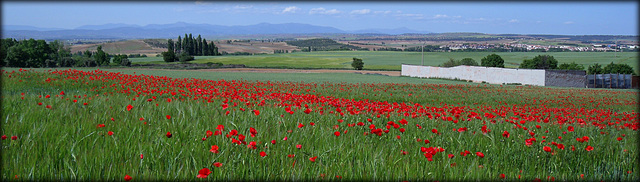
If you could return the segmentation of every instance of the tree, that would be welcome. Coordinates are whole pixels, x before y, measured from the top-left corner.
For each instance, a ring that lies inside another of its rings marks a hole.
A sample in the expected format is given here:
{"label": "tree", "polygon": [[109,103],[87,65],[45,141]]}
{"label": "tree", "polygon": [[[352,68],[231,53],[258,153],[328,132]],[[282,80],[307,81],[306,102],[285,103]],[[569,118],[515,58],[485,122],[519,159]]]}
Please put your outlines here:
{"label": "tree", "polygon": [[210,54],[208,52],[208,45],[206,41],[206,39],[202,39],[201,54],[203,56],[209,56]]}
{"label": "tree", "polygon": [[558,69],[563,70],[584,70],[584,66],[578,64],[574,62],[573,62],[569,64],[565,63],[563,63],[558,66]]}
{"label": "tree", "polygon": [[179,36],[177,40],[176,46],[175,47],[175,51],[173,52],[177,53],[180,53],[182,48],[182,43],[181,36]]}
{"label": "tree", "polygon": [[174,51],[174,45],[172,40],[170,39],[168,39],[167,44],[167,50],[166,52],[162,52],[163,60],[166,62],[174,62],[176,59],[176,55]]}
{"label": "tree", "polygon": [[474,59],[470,58],[463,58],[463,59],[459,61],[460,66],[461,65],[474,66],[478,66],[478,64]]}
{"label": "tree", "polygon": [[454,67],[460,65],[459,62],[460,61],[457,61],[452,58],[450,58],[449,61],[444,62],[442,65],[442,67]]}
{"label": "tree", "polygon": [[495,54],[491,54],[481,59],[481,66],[490,67],[499,67],[504,68],[504,61],[500,56]]}
{"label": "tree", "polygon": [[17,44],[18,43],[15,39],[11,38],[7,38],[5,39],[0,39],[0,57],[1,63],[0,61],[0,66],[4,66],[8,63],[5,62],[8,52],[9,48]]}
{"label": "tree", "polygon": [[99,65],[107,65],[109,64],[109,60],[107,60],[107,54],[102,50],[102,46],[98,46],[97,49],[97,51],[94,58],[95,58],[96,63]]}
{"label": "tree", "polygon": [[557,67],[558,62],[553,56],[545,55],[539,55],[531,59],[525,60],[520,64],[519,68],[528,69],[556,69]]}
{"label": "tree", "polygon": [[64,45],[64,43],[58,40],[55,40],[49,44],[53,53],[52,56],[53,60],[61,66],[61,61],[62,63],[63,58],[72,56],[71,55],[71,52],[69,48],[65,48]]}
{"label": "tree", "polygon": [[194,58],[195,57],[191,56],[185,52],[184,51],[181,55],[180,53],[179,60],[180,62],[185,63],[188,61],[194,60]]}
{"label": "tree", "polygon": [[[170,51],[166,51],[161,53],[164,61],[167,62],[174,62],[176,60],[176,56],[174,52]],[[183,54],[187,53],[185,52],[181,53]]]}
{"label": "tree", "polygon": [[352,65],[353,68],[357,70],[362,70],[364,65],[364,63],[362,59],[356,58],[354,57],[351,65]]}
{"label": "tree", "polygon": [[175,54],[174,44],[172,40],[173,39],[168,39],[167,44],[167,50],[171,52],[174,52]]}
{"label": "tree", "polygon": [[603,74],[603,71],[602,66],[597,63],[594,64],[589,66],[587,70],[588,74]]}
{"label": "tree", "polygon": [[612,61],[611,63],[603,68],[603,73],[606,74],[635,74],[632,67],[626,64],[614,64]]}
{"label": "tree", "polygon": [[203,55],[202,48],[202,39],[200,35],[198,35],[196,39],[196,42],[194,48],[195,46],[195,55]]}

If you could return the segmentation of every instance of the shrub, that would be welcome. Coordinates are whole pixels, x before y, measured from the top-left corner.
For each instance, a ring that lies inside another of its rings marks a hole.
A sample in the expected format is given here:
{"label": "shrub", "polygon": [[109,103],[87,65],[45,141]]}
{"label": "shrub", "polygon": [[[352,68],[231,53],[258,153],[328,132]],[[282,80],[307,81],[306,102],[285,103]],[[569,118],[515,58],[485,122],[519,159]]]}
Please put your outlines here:
{"label": "shrub", "polygon": [[490,67],[499,67],[504,68],[504,61],[500,56],[495,54],[491,54],[481,59],[481,66]]}
{"label": "shrub", "polygon": [[362,59],[356,58],[354,56],[353,60],[352,64],[351,64],[353,68],[357,70],[361,70],[363,69],[364,63]]}
{"label": "shrub", "polygon": [[479,64],[474,59],[470,58],[463,58],[463,59],[459,61],[460,66],[461,65],[474,66],[478,66]]}
{"label": "shrub", "polygon": [[573,62],[569,64],[565,63],[563,63],[558,66],[558,69],[563,70],[584,70],[584,66],[578,64],[574,62]]}
{"label": "shrub", "polygon": [[183,63],[187,62],[188,61],[194,60],[194,58],[195,57],[191,56],[185,52],[184,51],[181,55],[180,53],[179,61]]}

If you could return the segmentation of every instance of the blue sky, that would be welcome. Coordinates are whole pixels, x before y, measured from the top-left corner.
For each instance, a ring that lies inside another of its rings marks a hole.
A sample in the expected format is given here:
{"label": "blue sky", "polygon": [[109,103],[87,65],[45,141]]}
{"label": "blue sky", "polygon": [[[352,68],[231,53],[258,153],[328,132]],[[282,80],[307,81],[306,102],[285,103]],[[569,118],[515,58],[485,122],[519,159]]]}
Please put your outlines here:
{"label": "blue sky", "polygon": [[303,23],[322,26],[329,26],[345,30],[353,30],[379,28],[396,28],[405,27],[410,29],[440,33],[449,32],[468,32],[491,33],[587,35],[638,35],[638,2],[480,2],[476,3],[466,2],[212,2],[66,2],[8,2],[2,1],[2,25],[26,25],[47,28],[74,28],[84,25],[95,25],[111,23],[120,23],[141,25],[156,24],[166,24],[178,22],[215,24],[216,25],[249,25],[261,23]]}

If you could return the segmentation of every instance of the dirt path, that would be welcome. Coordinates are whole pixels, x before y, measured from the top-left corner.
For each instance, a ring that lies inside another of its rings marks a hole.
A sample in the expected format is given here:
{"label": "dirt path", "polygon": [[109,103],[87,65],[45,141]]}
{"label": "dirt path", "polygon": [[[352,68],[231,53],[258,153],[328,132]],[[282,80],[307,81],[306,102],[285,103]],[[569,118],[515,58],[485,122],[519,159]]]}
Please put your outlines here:
{"label": "dirt path", "polygon": [[253,68],[225,68],[221,69],[201,69],[197,71],[220,72],[243,72],[266,73],[349,73],[372,74],[377,74],[391,76],[400,76],[401,72],[399,71],[381,71],[359,70],[341,70],[319,69],[315,70],[293,69],[275,69]]}

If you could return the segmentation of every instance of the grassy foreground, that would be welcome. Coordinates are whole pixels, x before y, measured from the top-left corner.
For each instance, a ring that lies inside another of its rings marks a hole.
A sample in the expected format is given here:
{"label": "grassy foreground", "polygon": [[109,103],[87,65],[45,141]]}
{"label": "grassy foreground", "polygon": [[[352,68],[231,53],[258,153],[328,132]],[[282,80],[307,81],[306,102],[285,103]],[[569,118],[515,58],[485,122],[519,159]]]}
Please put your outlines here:
{"label": "grassy foreground", "polygon": [[211,80],[117,73],[99,70],[84,71],[70,70],[35,71],[20,70],[2,71],[2,134],[2,166],[1,171],[3,180],[33,180],[37,179],[60,180],[123,180],[128,176],[135,180],[200,180],[198,176],[211,180],[338,180],[526,180],[638,180],[637,111],[638,91],[618,91],[594,89],[565,89],[523,86],[506,86],[481,84],[461,85],[391,83],[297,82],[229,80]]}

